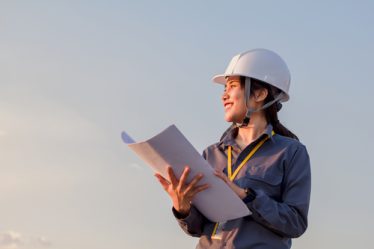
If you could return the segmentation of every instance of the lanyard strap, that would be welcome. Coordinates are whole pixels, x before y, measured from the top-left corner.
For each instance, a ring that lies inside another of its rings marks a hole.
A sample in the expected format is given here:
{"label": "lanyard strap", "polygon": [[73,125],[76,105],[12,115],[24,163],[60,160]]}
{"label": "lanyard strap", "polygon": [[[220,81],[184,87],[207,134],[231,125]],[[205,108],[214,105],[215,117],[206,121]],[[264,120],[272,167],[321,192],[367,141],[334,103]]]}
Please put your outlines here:
{"label": "lanyard strap", "polygon": [[[227,160],[228,176],[230,181],[233,181],[241,169],[248,161],[257,151],[269,138],[269,136],[267,136],[257,144],[245,158],[240,164],[234,172],[232,172],[232,148],[230,145],[228,148],[228,160]],[[276,132],[272,131],[272,135],[276,134],[274,133]]]}
{"label": "lanyard strap", "polygon": [[[232,174],[232,148],[230,145],[228,148],[228,158],[227,162],[228,172],[228,176],[230,181],[233,181],[238,173],[241,169],[248,161],[270,137],[266,136],[263,140],[260,141],[246,157],[241,163],[236,170]],[[222,229],[223,228],[219,228],[220,223],[218,222],[217,222],[214,227],[211,237],[213,239],[221,239],[220,235],[216,233],[220,233],[222,231],[217,231]],[[272,130],[272,137],[275,133],[274,130],[273,132]]]}

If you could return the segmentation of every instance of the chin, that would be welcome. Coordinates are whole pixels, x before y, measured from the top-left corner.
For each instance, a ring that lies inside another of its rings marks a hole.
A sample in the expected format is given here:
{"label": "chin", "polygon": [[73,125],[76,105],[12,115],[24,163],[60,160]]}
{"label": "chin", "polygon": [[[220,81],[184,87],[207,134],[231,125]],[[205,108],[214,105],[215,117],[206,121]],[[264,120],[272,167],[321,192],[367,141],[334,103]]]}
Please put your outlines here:
{"label": "chin", "polygon": [[231,116],[227,115],[225,115],[224,118],[226,122],[233,122],[233,120]]}
{"label": "chin", "polygon": [[224,116],[225,121],[231,123],[241,123],[245,117],[245,114],[244,116],[240,115],[241,116],[237,115],[239,116],[235,115],[231,115],[228,113],[227,112]]}
{"label": "chin", "polygon": [[225,114],[224,118],[226,122],[233,123],[233,122],[238,123],[238,122],[235,118],[231,116],[226,116]]}

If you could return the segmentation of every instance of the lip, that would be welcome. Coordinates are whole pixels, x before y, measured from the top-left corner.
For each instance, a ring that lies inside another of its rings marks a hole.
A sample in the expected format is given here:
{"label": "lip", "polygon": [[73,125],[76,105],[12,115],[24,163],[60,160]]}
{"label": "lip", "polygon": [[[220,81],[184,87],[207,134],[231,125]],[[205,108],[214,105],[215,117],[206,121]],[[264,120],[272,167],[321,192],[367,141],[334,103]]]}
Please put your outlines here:
{"label": "lip", "polygon": [[234,102],[224,102],[224,109],[226,110],[232,107],[233,103]]}

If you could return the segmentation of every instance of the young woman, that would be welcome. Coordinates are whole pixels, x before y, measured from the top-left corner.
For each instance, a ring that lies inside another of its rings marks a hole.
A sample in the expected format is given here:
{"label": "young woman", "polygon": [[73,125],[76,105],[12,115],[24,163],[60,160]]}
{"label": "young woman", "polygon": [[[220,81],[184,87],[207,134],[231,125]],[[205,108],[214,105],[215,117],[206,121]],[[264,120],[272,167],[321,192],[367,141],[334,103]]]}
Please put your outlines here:
{"label": "young woman", "polygon": [[254,49],[233,57],[225,73],[214,77],[213,81],[225,85],[222,101],[225,112],[225,120],[232,123],[231,127],[224,133],[219,142],[210,146],[204,151],[203,156],[215,169],[216,175],[228,184],[243,201],[251,212],[251,215],[222,223],[214,223],[205,218],[191,203],[194,196],[210,186],[198,184],[203,175],[196,175],[191,182],[185,183],[190,169],[186,167],[181,177],[177,179],[170,167],[169,172],[170,183],[157,173],[156,176],[173,201],[173,212],[181,227],[186,233],[200,238],[197,248],[274,249],[291,248],[291,238],[296,238],[303,234],[307,227],[307,216],[309,205],[311,186],[311,177],[309,157],[306,148],[298,140],[297,136],[283,126],[278,120],[277,113],[281,108],[281,103],[289,99],[288,93],[290,81],[290,74],[286,64],[276,53],[263,49]]}

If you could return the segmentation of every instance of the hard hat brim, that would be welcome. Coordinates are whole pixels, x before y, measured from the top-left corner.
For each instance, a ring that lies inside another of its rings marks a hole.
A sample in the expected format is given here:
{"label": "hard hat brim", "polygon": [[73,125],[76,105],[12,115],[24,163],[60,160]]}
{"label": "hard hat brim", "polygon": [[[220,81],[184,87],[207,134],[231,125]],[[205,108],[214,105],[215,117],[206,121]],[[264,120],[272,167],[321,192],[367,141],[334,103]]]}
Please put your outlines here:
{"label": "hard hat brim", "polygon": [[212,79],[213,82],[216,83],[224,85],[226,84],[226,79],[227,75],[221,74],[219,75],[215,75]]}

